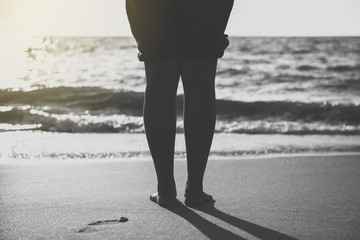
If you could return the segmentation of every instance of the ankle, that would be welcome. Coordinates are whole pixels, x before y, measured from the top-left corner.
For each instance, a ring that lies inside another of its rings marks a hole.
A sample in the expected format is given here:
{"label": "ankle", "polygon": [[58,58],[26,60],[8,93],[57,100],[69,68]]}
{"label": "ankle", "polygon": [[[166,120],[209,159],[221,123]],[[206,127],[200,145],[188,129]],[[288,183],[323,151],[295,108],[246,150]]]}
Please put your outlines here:
{"label": "ankle", "polygon": [[203,187],[198,185],[199,186],[192,186],[188,184],[187,185],[185,189],[185,197],[190,196],[197,196],[202,194],[203,192]]}
{"label": "ankle", "polygon": [[169,197],[175,197],[176,199],[177,193],[176,186],[174,182],[173,184],[169,184],[165,185],[159,184],[158,187],[158,192],[160,196]]}

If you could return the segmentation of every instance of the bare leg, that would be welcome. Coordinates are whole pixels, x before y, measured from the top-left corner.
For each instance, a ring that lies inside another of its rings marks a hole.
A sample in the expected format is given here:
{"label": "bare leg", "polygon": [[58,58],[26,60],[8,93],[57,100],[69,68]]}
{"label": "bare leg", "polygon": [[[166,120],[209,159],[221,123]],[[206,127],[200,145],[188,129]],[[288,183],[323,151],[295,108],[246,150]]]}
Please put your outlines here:
{"label": "bare leg", "polygon": [[144,124],[148,143],[155,167],[158,183],[158,192],[152,195],[150,199],[162,206],[166,206],[174,204],[176,199],[176,188],[174,178],[174,149],[176,129],[176,93],[180,76],[179,71],[179,65],[177,60],[166,59],[168,60],[153,62],[146,62],[145,67],[147,83],[145,94],[144,111]]}
{"label": "bare leg", "polygon": [[185,204],[189,206],[196,206],[212,200],[211,196],[203,192],[203,179],[213,138],[216,119],[215,92],[215,79],[217,62],[217,58],[204,58],[202,59],[187,59],[182,61],[181,66],[181,76],[183,83],[185,100],[184,119],[185,137],[187,153],[188,176],[185,193]]}

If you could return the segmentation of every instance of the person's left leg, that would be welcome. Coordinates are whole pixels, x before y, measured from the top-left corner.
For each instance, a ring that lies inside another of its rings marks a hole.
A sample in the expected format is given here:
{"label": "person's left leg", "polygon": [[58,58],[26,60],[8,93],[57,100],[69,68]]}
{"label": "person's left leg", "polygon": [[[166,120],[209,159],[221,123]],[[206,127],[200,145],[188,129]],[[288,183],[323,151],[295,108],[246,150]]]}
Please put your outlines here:
{"label": "person's left leg", "polygon": [[177,59],[166,59],[161,61],[145,62],[145,66],[147,85],[146,84],[144,107],[144,123],[146,135],[149,147],[153,160],[156,172],[158,183],[158,192],[151,195],[150,199],[162,206],[166,206],[174,204],[176,199],[176,189],[174,177],[174,149],[176,129],[176,94],[180,76],[179,69],[179,64]]}
{"label": "person's left leg", "polygon": [[189,206],[196,206],[212,200],[211,196],[203,192],[203,179],[213,138],[216,119],[216,112],[215,81],[217,62],[217,58],[201,58],[197,59],[188,59],[182,60],[181,64],[180,73],[184,88],[184,96],[185,100],[184,109],[184,128],[187,154],[188,176],[185,193],[185,204]]}

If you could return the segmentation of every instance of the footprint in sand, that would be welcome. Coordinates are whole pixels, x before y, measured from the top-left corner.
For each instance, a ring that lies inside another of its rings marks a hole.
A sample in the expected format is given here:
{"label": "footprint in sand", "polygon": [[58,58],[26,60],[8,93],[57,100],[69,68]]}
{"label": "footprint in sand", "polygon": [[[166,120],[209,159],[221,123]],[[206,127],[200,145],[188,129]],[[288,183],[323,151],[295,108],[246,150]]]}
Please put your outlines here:
{"label": "footprint in sand", "polygon": [[124,217],[119,218],[121,219],[107,220],[105,220],[95,221],[88,224],[84,227],[78,230],[77,232],[81,233],[88,232],[93,232],[98,231],[95,229],[91,227],[101,225],[114,224],[123,223],[128,221],[128,218]]}

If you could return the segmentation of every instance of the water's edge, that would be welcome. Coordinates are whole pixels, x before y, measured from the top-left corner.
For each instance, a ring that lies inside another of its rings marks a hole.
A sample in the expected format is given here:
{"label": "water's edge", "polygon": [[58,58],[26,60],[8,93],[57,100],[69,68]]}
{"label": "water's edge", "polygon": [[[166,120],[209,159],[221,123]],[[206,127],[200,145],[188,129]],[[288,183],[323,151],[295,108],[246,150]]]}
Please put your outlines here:
{"label": "water's edge", "polygon": [[[2,147],[0,151],[1,161],[30,160],[28,161],[45,159],[50,160],[58,160],[81,159],[85,160],[96,159],[132,159],[151,158],[148,148],[145,135],[143,134],[115,134],[83,133],[79,134],[38,132],[6,132],[0,133],[0,142],[2,142]],[[257,134],[253,135],[245,134],[215,134],[210,156],[213,159],[220,158],[224,159],[228,158],[250,156],[267,156],[277,154],[316,154],[343,153],[360,152],[360,135],[351,136],[333,135],[308,135],[304,136],[294,135],[268,134]],[[186,151],[183,134],[177,134],[176,139],[175,158],[186,158]]]}

